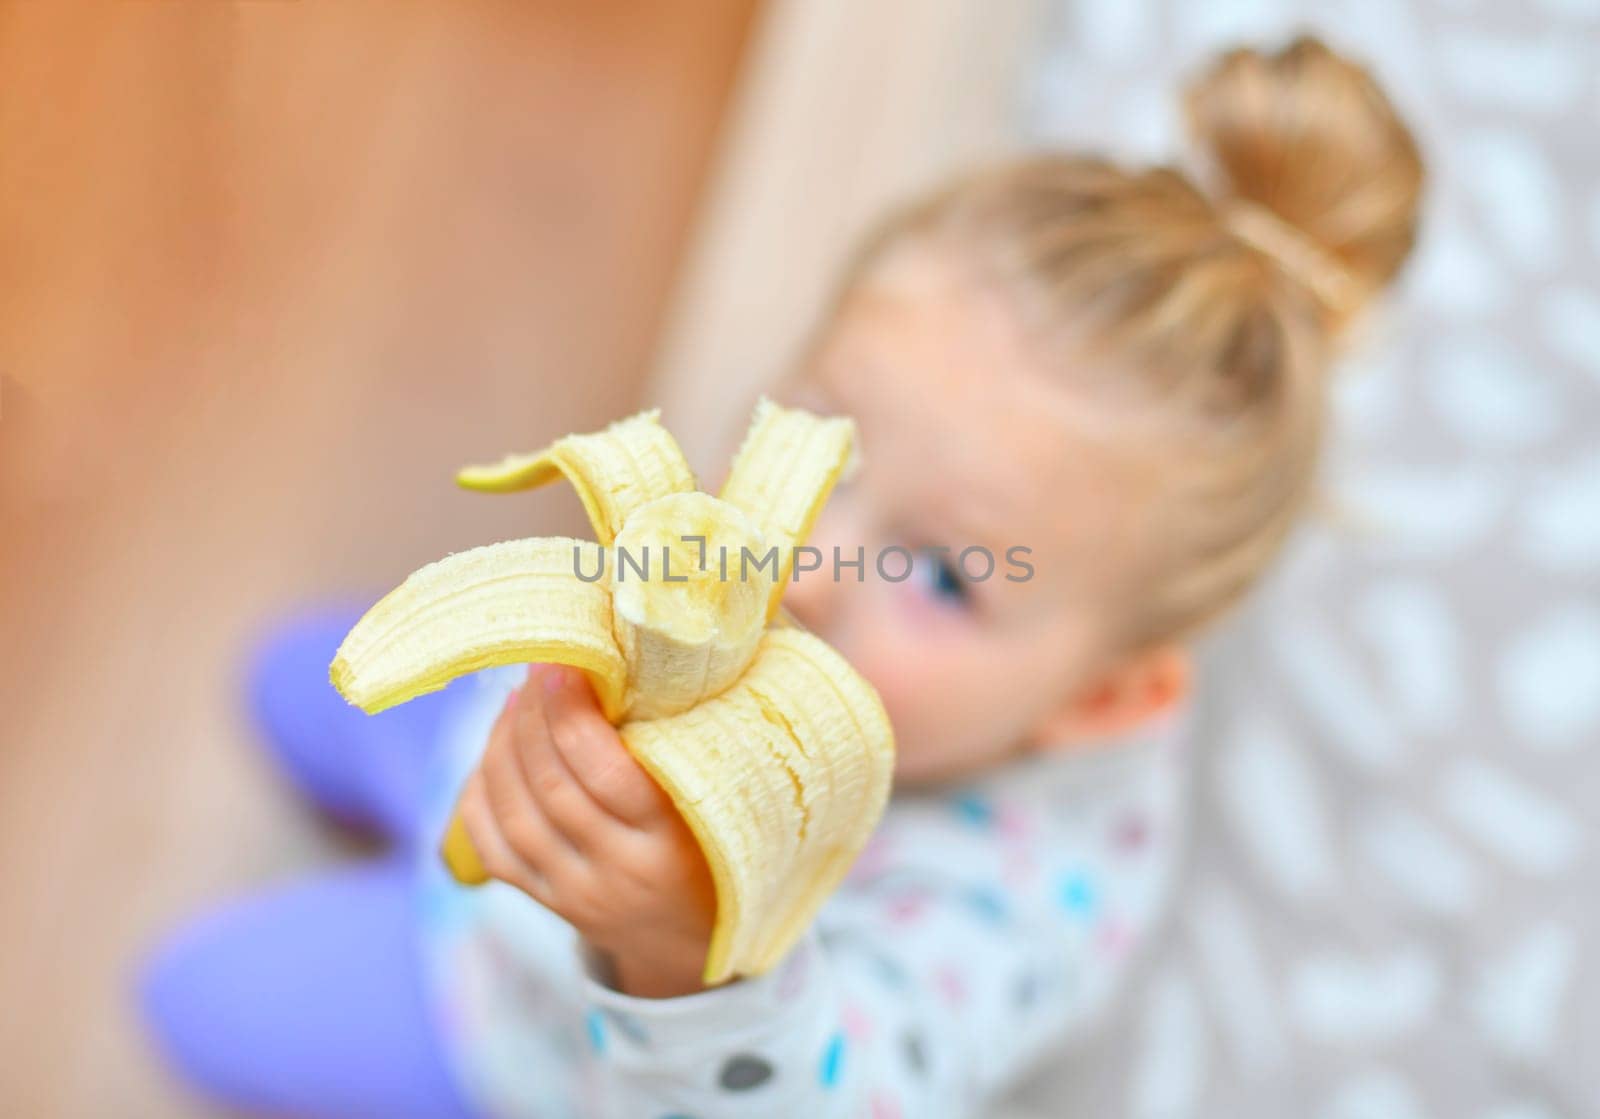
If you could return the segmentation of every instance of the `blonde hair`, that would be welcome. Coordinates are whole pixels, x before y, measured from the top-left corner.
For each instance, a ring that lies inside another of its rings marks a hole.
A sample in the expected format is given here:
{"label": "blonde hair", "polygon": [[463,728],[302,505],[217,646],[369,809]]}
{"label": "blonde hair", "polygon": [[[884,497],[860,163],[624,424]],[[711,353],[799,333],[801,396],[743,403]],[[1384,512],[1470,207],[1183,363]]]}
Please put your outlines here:
{"label": "blonde hair", "polygon": [[1191,133],[1206,164],[1207,192],[1174,168],[1129,170],[1100,159],[1062,155],[1035,156],[966,177],[890,218],[862,247],[846,278],[846,290],[889,249],[909,239],[937,239],[1014,297],[1024,326],[1067,352],[1058,364],[1095,397],[1121,403],[1146,438],[1135,451],[1150,471],[1152,500],[1129,579],[1129,616],[1117,644],[1129,649],[1190,636],[1240,598],[1276,555],[1312,491],[1325,414],[1325,374],[1339,337],[1365,303],[1394,277],[1414,243],[1423,167],[1414,139],[1366,70],[1307,37],[1271,54],[1242,48],[1223,55],[1190,85],[1184,101]]}

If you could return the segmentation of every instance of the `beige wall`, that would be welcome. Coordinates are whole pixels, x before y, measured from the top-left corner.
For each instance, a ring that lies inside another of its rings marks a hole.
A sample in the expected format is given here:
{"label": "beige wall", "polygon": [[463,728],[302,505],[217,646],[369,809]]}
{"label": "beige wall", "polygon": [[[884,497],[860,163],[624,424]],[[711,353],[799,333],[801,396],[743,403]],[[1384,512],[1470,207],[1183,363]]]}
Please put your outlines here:
{"label": "beige wall", "polygon": [[1037,32],[1040,5],[1032,0],[982,5],[960,0],[887,0],[869,5],[840,0],[786,0],[769,5],[751,52],[711,197],[702,215],[688,272],[680,283],[660,361],[646,395],[661,402],[703,476],[716,478],[754,394],[789,362],[853,238],[886,206],[974,159],[1002,151],[1014,140],[1018,77]]}

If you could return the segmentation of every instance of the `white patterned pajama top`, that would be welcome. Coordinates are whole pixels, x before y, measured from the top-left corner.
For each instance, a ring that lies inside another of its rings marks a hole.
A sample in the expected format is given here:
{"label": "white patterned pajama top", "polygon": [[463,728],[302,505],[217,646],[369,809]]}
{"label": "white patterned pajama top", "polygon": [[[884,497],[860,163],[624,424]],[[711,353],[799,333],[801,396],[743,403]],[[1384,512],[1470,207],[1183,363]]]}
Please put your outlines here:
{"label": "white patterned pajama top", "polygon": [[[1178,718],[1138,740],[1018,762],[982,780],[943,793],[896,794],[871,844],[803,941],[772,973],[693,995],[656,1001],[625,996],[600,982],[569,925],[513,888],[497,883],[472,891],[453,885],[429,850],[422,853],[419,897],[422,944],[442,1038],[470,1100],[494,1116],[625,1116],[629,1119],[705,1119],[750,1115],[935,1119],[980,1114],[982,1106],[1094,1024],[1116,993],[1169,896],[1182,837],[1184,720]],[[449,767],[437,780],[432,834],[437,834],[520,668],[481,672],[445,724]]]}

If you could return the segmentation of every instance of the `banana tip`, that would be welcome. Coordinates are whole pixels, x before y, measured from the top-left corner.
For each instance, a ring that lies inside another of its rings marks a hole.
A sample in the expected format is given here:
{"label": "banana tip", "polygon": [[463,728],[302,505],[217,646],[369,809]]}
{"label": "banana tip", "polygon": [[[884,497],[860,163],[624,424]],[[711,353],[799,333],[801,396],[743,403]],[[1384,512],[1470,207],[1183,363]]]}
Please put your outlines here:
{"label": "banana tip", "polygon": [[440,847],[439,854],[447,869],[455,880],[463,885],[474,886],[482,885],[489,880],[489,876],[468,834],[462,818],[458,815],[453,818]]}

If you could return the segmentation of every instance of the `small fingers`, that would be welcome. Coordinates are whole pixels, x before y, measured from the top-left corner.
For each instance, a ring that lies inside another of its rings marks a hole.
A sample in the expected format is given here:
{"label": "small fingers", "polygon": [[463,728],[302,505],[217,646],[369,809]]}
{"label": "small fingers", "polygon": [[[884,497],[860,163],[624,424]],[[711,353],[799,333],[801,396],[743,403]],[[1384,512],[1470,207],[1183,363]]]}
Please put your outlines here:
{"label": "small fingers", "polygon": [[544,873],[523,860],[513,849],[503,833],[488,800],[482,770],[474,772],[464,788],[457,805],[456,811],[463,824],[484,868],[490,876],[514,885],[547,907],[551,906],[553,897],[549,882]]}
{"label": "small fingers", "polygon": [[549,879],[557,880],[566,863],[581,857],[574,843],[549,816],[533,791],[533,779],[526,761],[527,755],[552,751],[554,747],[534,741],[548,734],[541,717],[529,718],[515,693],[491,735],[480,764],[489,804],[506,839],[518,854],[539,866]]}
{"label": "small fingers", "polygon": [[[607,850],[625,830],[625,825],[598,803],[568,764],[556,736],[573,733],[563,718],[551,722],[558,709],[560,691],[565,687],[564,677],[572,674],[558,666],[552,666],[531,678],[516,716],[516,745],[532,797],[549,821],[579,851],[591,857]],[[597,711],[593,713],[604,733],[616,733]],[[554,679],[553,689],[545,686]]]}
{"label": "small fingers", "polygon": [[628,752],[616,730],[603,716],[582,673],[569,670],[551,670],[544,676],[545,710],[551,740],[562,764],[598,806],[615,819],[636,828],[651,826],[675,810],[668,796]]}

